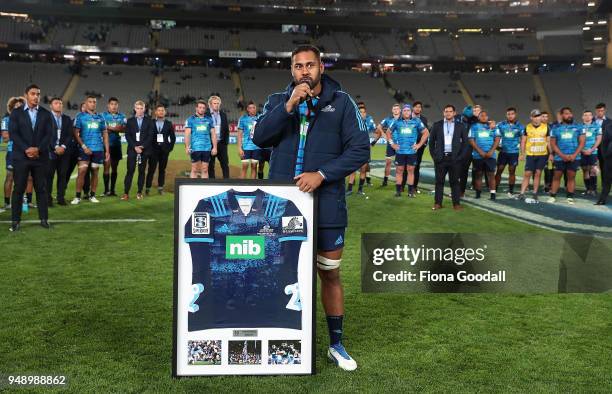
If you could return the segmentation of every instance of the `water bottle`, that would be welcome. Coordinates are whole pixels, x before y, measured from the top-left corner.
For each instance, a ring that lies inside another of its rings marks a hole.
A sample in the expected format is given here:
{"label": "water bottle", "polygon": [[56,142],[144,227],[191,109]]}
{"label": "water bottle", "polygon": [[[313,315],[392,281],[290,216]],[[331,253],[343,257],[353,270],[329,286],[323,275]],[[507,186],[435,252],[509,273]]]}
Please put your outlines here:
{"label": "water bottle", "polygon": [[25,196],[23,197],[22,212],[27,214],[29,211],[29,207],[28,203],[27,196]]}

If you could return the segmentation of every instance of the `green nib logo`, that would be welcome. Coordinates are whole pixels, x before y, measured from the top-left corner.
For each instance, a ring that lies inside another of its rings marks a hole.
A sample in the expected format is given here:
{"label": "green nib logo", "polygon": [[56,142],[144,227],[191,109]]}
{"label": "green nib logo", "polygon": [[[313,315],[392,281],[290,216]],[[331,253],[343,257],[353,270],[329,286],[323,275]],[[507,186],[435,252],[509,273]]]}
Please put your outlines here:
{"label": "green nib logo", "polygon": [[264,251],[265,241],[264,236],[226,236],[226,259],[263,259],[265,255],[265,249]]}

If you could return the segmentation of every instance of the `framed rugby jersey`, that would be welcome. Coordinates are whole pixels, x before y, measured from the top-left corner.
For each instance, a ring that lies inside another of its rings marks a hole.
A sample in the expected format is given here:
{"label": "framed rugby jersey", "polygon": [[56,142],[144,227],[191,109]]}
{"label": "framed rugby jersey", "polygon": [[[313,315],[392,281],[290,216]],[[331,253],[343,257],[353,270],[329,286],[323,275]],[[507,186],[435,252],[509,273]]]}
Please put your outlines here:
{"label": "framed rugby jersey", "polygon": [[[173,376],[226,375],[314,374],[314,365],[315,261],[316,195],[302,192],[292,183],[248,180],[207,180],[177,179],[175,186],[175,247]],[[291,363],[273,363],[278,346],[286,346],[292,349]]]}

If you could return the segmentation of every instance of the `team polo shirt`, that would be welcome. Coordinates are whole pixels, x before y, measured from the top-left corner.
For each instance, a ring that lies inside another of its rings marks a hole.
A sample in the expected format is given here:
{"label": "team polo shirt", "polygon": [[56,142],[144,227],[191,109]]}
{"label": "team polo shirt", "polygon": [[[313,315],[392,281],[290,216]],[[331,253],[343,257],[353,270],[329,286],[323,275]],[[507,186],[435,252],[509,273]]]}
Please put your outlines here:
{"label": "team polo shirt", "polygon": [[191,128],[191,143],[190,147],[192,151],[212,151],[212,146],[211,133],[214,129],[214,125],[212,117],[208,116],[202,116],[192,115],[185,122],[184,128]]}
{"label": "team polo shirt", "polygon": [[414,154],[418,153],[411,147],[418,142],[421,134],[425,127],[421,120],[417,118],[413,118],[411,119],[399,119],[390,126],[391,133],[395,144],[399,145],[399,149],[395,153],[402,154]]}
{"label": "team polo shirt", "polygon": [[376,129],[376,124],[374,120],[371,115],[366,115],[366,117],[364,121],[366,125],[366,128],[368,132],[374,132]]}
{"label": "team polo shirt", "polygon": [[[555,139],[558,147],[561,152],[566,155],[573,154],[578,149],[580,136],[584,134],[582,127],[578,124],[568,124],[562,123],[554,126],[551,132],[551,139]],[[553,160],[558,161],[563,160],[556,152]],[[579,152],[575,160],[580,160],[581,156]]]}
{"label": "team polo shirt", "polygon": [[[589,125],[584,123],[580,125],[585,136],[585,142],[584,149],[590,149],[595,145],[597,137],[602,135],[602,127],[595,122],[591,122]],[[598,154],[598,149],[594,149],[592,153],[594,155]]]}
{"label": "team polo shirt", "polygon": [[239,120],[238,124],[238,128],[242,133],[242,150],[257,150],[260,148],[254,144],[252,140],[257,116],[243,115]]}
{"label": "team polo shirt", "polygon": [[508,120],[500,122],[496,127],[498,133],[501,137],[501,144],[502,152],[513,154],[519,153],[520,149],[520,142],[521,138],[525,131],[525,127],[519,122],[510,123]]}
{"label": "team polo shirt", "polygon": [[[477,146],[486,153],[486,152],[490,151],[494,144],[495,138],[500,137],[499,131],[497,128],[491,129],[487,123],[481,123],[479,122],[474,124],[470,127],[468,135],[468,139],[474,140]],[[472,157],[475,159],[483,159],[475,148],[472,152]],[[496,154],[495,150],[490,158],[496,158]]]}
{"label": "team polo shirt", "polygon": [[[7,115],[3,117],[1,122],[0,131],[4,132],[8,132],[9,131],[9,127],[10,117]],[[12,140],[10,138],[10,134],[9,136],[9,140],[7,146],[7,152],[12,152],[12,148],[13,144]]]}
{"label": "team polo shirt", "polygon": [[93,152],[103,152],[104,150],[103,134],[106,130],[106,126],[104,118],[101,114],[85,112],[77,115],[74,127],[80,130],[80,137],[84,144]]}
{"label": "team polo shirt", "polygon": [[[108,127],[125,126],[127,122],[124,114],[120,113],[113,114],[107,111],[102,114]],[[121,136],[116,132],[109,132],[109,146],[121,146]]]}

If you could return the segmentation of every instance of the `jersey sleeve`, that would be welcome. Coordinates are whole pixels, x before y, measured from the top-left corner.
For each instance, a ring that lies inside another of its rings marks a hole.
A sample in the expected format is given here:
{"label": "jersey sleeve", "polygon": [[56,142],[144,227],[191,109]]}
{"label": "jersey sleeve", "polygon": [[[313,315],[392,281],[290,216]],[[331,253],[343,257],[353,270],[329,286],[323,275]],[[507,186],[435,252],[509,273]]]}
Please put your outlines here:
{"label": "jersey sleeve", "polygon": [[549,128],[547,136],[548,135],[551,139],[554,138],[556,139],[557,137],[557,133],[558,127],[554,127],[551,131]]}
{"label": "jersey sleeve", "polygon": [[[1,122],[0,131],[8,131],[8,122],[9,118],[6,116],[4,117],[3,117]],[[601,133],[601,128],[600,130],[600,135]]]}
{"label": "jersey sleeve", "polygon": [[185,225],[184,240],[187,243],[210,243],[214,242],[214,220],[211,214],[211,202],[207,199],[202,199],[198,204],[196,208],[189,218]]}
{"label": "jersey sleeve", "polygon": [[498,127],[496,126],[493,130],[493,134],[494,138],[501,137],[502,134],[501,133]]}
{"label": "jersey sleeve", "polygon": [[81,122],[82,116],[79,116],[80,114],[76,116],[74,122],[74,127],[78,129],[82,129],[82,120]]}
{"label": "jersey sleeve", "polygon": [[474,127],[475,126],[470,127],[468,134],[468,139],[473,139],[475,138],[475,134]]}
{"label": "jersey sleeve", "polygon": [[306,219],[293,202],[287,201],[282,219],[282,234],[279,238],[279,242],[294,241],[306,241],[308,236]]}
{"label": "jersey sleeve", "polygon": [[425,128],[426,128],[423,122],[419,119],[417,125],[417,129],[420,134]]}
{"label": "jersey sleeve", "polygon": [[184,128],[190,128],[191,130],[192,126],[191,119],[193,118],[190,117],[186,119],[184,126]]}

